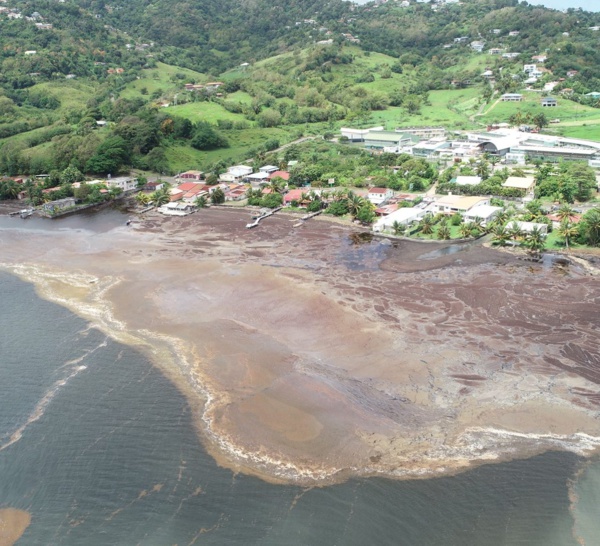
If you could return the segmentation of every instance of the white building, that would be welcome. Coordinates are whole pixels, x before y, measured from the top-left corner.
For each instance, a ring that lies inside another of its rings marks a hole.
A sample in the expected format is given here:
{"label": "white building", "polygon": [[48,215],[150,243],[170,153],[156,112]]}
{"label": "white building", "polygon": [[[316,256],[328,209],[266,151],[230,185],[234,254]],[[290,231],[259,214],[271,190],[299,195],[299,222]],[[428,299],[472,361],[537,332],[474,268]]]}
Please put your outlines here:
{"label": "white building", "polygon": [[401,208],[388,215],[379,219],[373,226],[373,231],[380,232],[392,229],[393,224],[397,222],[402,225],[406,226],[418,221],[424,217],[426,213],[425,209],[419,208]]}
{"label": "white building", "polygon": [[378,205],[384,202],[389,198],[393,197],[394,193],[392,189],[388,188],[382,188],[374,187],[368,190],[367,198],[372,204]]}
{"label": "white building", "polygon": [[106,185],[110,188],[114,187],[119,188],[124,192],[135,190],[137,187],[137,179],[129,177],[117,177],[113,178],[106,179]]}
{"label": "white building", "polygon": [[480,184],[482,180],[481,177],[477,176],[460,176],[460,175],[456,177],[455,182],[458,185],[476,185]]}
{"label": "white building", "polygon": [[484,226],[493,220],[493,219],[502,209],[502,207],[499,207],[487,205],[479,205],[474,207],[464,214],[464,222],[470,222],[481,221]]}

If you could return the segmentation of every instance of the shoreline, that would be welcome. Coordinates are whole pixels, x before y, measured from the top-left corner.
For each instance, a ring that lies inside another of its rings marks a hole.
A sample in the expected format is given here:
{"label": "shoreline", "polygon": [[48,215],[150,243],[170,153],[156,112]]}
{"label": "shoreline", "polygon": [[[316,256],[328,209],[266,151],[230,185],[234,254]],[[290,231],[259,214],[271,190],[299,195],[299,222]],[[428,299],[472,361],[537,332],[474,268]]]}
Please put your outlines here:
{"label": "shoreline", "polygon": [[[566,391],[594,386],[563,371],[558,374],[505,372],[496,363],[482,375],[486,362],[468,364],[469,373],[456,373],[473,348],[457,347],[451,337],[431,348],[423,346],[423,336],[436,338],[423,321],[423,316],[443,328],[433,299],[424,310],[397,291],[390,295],[406,299],[400,307],[380,309],[387,294],[374,292],[377,280],[397,276],[396,260],[406,261],[401,277],[425,294],[441,282],[461,288],[453,277],[491,278],[499,286],[512,268],[522,277],[525,268],[512,258],[493,257],[505,265],[490,265],[486,256],[470,264],[456,263],[456,256],[442,256],[419,263],[401,256],[413,248],[401,253],[384,244],[353,246],[344,239],[351,230],[335,226],[333,235],[317,224],[309,227],[301,258],[285,253],[277,234],[293,231],[283,218],[274,222],[274,236],[223,229],[229,217],[205,224],[194,214],[191,221],[174,223],[151,217],[132,232],[116,228],[108,239],[122,243],[128,262],[115,271],[120,260],[107,250],[108,241],[90,243],[76,234],[61,234],[61,238],[83,246],[89,254],[108,260],[105,267],[88,258],[72,264],[87,274],[78,276],[59,270],[70,251],[59,245],[61,257],[35,258],[37,274],[20,265],[20,278],[34,283],[40,296],[68,307],[118,341],[140,347],[186,396],[195,414],[205,447],[220,465],[279,483],[325,485],[356,476],[383,476],[399,479],[426,478],[464,471],[476,465],[533,455],[549,449],[567,449],[589,455],[600,447],[600,429],[595,420],[595,404],[583,409],[567,400],[562,382],[573,383]],[[353,259],[359,254],[365,269],[349,270],[336,259],[324,269],[314,251],[321,239],[342,247]],[[177,236],[190,237],[190,230],[202,231],[193,248],[202,252],[184,255]],[[519,400],[500,402],[513,385],[531,383]],[[294,312],[310,321],[303,332],[290,319]],[[133,300],[128,294],[135,285],[144,297]],[[417,284],[418,271],[430,279],[422,287]],[[212,341],[220,335],[229,339],[224,347]],[[403,352],[407,355],[400,366],[391,363]],[[580,427],[593,437],[572,436]],[[157,317],[158,323],[140,316],[140,311]],[[497,400],[478,407],[495,391]],[[546,389],[544,397],[536,393],[536,384]],[[471,261],[475,254],[470,250],[463,255]],[[103,278],[107,269],[117,276]],[[196,307],[201,304],[207,307],[207,314]],[[48,266],[59,274],[48,275]]]}

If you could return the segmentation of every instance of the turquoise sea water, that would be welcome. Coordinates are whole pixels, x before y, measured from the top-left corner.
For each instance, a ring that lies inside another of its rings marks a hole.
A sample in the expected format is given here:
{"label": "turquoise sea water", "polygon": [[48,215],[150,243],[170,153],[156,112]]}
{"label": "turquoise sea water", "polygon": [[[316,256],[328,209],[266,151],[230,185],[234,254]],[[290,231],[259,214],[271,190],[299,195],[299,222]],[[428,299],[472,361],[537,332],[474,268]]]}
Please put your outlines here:
{"label": "turquoise sea water", "polygon": [[[307,490],[292,486],[273,485],[219,468],[204,450],[194,430],[189,407],[181,394],[141,353],[113,341],[64,308],[38,298],[31,285],[0,272],[0,508],[11,507],[30,511],[33,520],[18,544],[37,545],[305,545],[499,546],[503,545],[576,546],[573,530],[590,545],[600,545],[600,463],[582,465],[582,460],[571,453],[549,453],[527,460],[484,466],[454,477],[413,481],[361,479],[334,486]],[[578,499],[573,513],[570,509],[569,484],[583,467],[573,489]]]}

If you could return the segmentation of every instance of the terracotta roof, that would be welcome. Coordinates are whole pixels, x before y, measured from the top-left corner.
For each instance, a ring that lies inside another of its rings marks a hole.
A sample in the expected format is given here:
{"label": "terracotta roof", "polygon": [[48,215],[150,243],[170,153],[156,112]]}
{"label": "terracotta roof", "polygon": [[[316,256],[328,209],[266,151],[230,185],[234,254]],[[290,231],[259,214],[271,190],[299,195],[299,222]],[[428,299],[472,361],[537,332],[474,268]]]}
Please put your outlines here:
{"label": "terracotta roof", "polygon": [[275,177],[279,177],[286,181],[288,181],[290,176],[290,173],[286,171],[274,171],[276,172],[272,172],[269,176],[269,180]]}

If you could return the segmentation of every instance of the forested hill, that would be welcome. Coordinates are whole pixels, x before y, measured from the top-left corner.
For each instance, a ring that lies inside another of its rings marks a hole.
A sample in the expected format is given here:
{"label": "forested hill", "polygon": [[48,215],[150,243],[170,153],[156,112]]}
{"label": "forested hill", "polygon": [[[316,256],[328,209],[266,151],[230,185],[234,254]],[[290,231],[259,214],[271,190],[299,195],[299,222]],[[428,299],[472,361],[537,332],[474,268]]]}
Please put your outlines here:
{"label": "forested hill", "polygon": [[308,20],[330,23],[343,18],[352,10],[352,4],[339,0],[186,0],[182,1],[166,0],[117,0],[110,4],[102,0],[80,0],[78,4],[113,26],[128,32],[131,36],[153,41],[165,47],[160,55],[163,61],[205,72],[218,73],[238,63],[255,61],[286,50],[295,45],[305,46],[310,33],[318,32]]}

